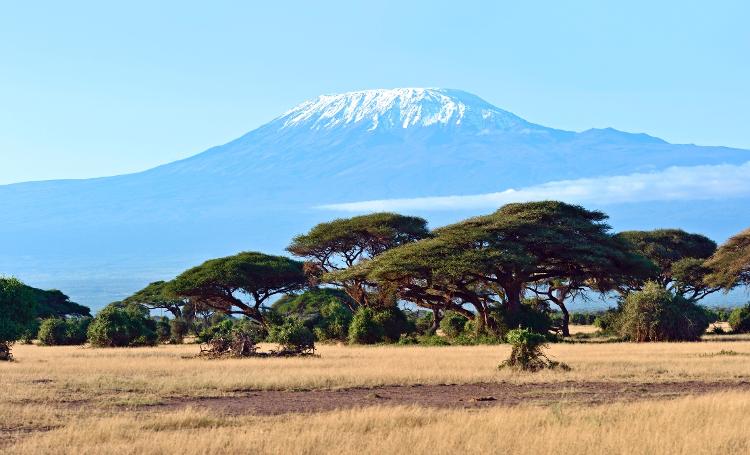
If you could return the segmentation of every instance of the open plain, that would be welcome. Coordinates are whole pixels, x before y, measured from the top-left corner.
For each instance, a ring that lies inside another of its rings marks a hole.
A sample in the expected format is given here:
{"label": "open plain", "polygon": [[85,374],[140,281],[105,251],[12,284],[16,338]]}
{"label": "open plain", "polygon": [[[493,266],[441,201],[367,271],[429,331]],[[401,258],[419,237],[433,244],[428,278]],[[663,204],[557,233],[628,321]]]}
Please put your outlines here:
{"label": "open plain", "polygon": [[571,371],[545,371],[533,374],[499,370],[496,365],[509,354],[509,346],[453,346],[445,347],[320,345],[315,357],[208,360],[196,357],[198,345],[164,345],[152,348],[103,349],[15,345],[16,362],[0,365],[0,448],[7,453],[101,452],[138,453],[334,453],[342,452],[451,453],[460,448],[473,453],[505,451],[516,453],[562,452],[591,453],[668,453],[748,452],[750,441],[750,338],[727,335],[693,343],[559,343],[551,345],[548,355],[571,366]]}

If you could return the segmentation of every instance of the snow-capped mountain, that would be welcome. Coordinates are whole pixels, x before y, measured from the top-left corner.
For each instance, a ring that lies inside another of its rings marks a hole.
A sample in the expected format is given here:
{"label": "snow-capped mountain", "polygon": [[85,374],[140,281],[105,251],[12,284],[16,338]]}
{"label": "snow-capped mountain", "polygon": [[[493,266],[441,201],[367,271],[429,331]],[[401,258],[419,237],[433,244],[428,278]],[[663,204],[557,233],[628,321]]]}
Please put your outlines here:
{"label": "snow-capped mountain", "polygon": [[[536,125],[470,94],[456,89],[412,89],[370,90],[323,96],[304,102],[240,138],[186,159],[134,174],[85,180],[34,182],[0,186],[0,205],[4,217],[0,227],[0,273],[13,274],[35,285],[61,288],[83,303],[98,305],[124,296],[150,280],[166,278],[201,260],[242,250],[262,250],[279,254],[293,235],[306,231],[315,223],[343,214],[324,210],[318,206],[357,201],[480,194],[541,185],[553,181],[623,175],[663,170],[672,166],[737,165],[750,160],[750,152],[736,149],[672,144],[645,134],[633,134],[610,129],[594,129],[578,133]],[[739,210],[746,201],[627,204],[602,208],[612,215],[615,228],[677,226],[710,234],[719,240],[750,224],[750,215]],[[435,225],[477,213],[459,210],[449,213],[421,213]]]}
{"label": "snow-capped mountain", "polygon": [[428,88],[403,88],[386,90],[368,90],[322,96],[305,102],[284,113],[275,123],[280,124],[282,129],[301,127],[312,129],[330,129],[344,127],[364,127],[369,131],[379,129],[424,127],[437,126],[471,128],[475,130],[493,129],[512,130],[537,129],[537,125],[532,125],[515,115],[494,106],[474,95],[459,90]]}

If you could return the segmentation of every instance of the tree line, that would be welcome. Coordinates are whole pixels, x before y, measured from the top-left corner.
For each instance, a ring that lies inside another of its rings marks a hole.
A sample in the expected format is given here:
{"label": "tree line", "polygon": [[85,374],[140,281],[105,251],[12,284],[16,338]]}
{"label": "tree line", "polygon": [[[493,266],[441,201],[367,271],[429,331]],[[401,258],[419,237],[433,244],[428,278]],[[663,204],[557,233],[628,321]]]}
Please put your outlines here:
{"label": "tree line", "polygon": [[[173,321],[204,322],[241,319],[251,323],[255,332],[267,336],[286,326],[287,335],[310,341],[306,329],[317,339],[343,339],[366,342],[398,339],[416,330],[428,338],[442,328],[442,333],[466,334],[469,328],[473,336],[500,339],[512,328],[524,327],[539,333],[555,330],[569,337],[570,303],[597,295],[615,296],[619,309],[613,311],[608,325],[625,337],[637,341],[696,339],[707,325],[705,313],[696,303],[710,294],[750,283],[750,229],[737,234],[720,247],[708,237],[675,229],[613,233],[604,213],[556,201],[507,204],[493,213],[471,218],[430,231],[422,218],[391,213],[377,213],[321,223],[293,239],[287,249],[294,258],[249,251],[208,261],[185,271],[172,280],[153,283],[106,311],[127,311],[130,306],[169,311]],[[548,319],[550,307],[559,310],[562,316],[556,328]],[[405,316],[398,303],[408,301],[415,310],[411,318]]]}

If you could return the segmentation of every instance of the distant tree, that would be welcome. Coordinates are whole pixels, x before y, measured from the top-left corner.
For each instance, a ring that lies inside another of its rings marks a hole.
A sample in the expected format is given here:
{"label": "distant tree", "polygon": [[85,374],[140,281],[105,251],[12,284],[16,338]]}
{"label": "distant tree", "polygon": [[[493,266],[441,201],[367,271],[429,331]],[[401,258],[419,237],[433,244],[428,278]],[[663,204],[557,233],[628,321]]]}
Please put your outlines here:
{"label": "distant tree", "polygon": [[37,318],[41,319],[61,317],[83,317],[91,315],[89,308],[71,301],[67,295],[58,290],[44,290],[24,285],[30,297],[35,303],[35,314]]}
{"label": "distant tree", "polygon": [[[655,266],[654,270],[649,279],[690,301],[697,301],[712,293],[718,291],[720,287],[708,285],[704,279],[711,271],[704,261],[716,251],[716,242],[702,235],[690,233],[677,229],[660,229],[651,231],[627,231],[617,234],[619,238],[631,245],[634,251],[649,259]],[[635,286],[622,286],[620,291],[624,294],[641,288],[642,282]]]}
{"label": "distant tree", "polygon": [[152,283],[129,297],[123,300],[123,303],[134,303],[143,305],[152,310],[157,309],[162,309],[171,313],[174,318],[182,318],[184,314],[182,310],[186,303],[186,299],[180,297],[174,294],[170,289],[167,282],[163,281],[158,281]]}
{"label": "distant tree", "polygon": [[[169,283],[169,291],[184,298],[188,298],[227,315],[241,314],[266,326],[262,305],[273,295],[288,293],[304,288],[307,282],[302,263],[282,256],[273,256],[255,252],[245,252],[232,256],[209,260],[199,266],[187,270]],[[240,296],[248,297],[250,301],[241,300]]]}
{"label": "distant tree", "polygon": [[28,287],[15,278],[0,278],[0,361],[12,360],[11,349],[12,344],[17,340],[21,338],[28,326],[34,322],[35,318],[35,304],[34,300],[30,294]]}
{"label": "distant tree", "polygon": [[429,235],[425,219],[389,213],[377,213],[318,224],[306,234],[295,237],[287,250],[296,256],[306,258],[307,262],[305,266],[306,273],[315,280],[341,287],[351,298],[353,303],[350,308],[353,312],[359,306],[386,306],[394,303],[386,293],[378,291],[377,286],[362,276],[350,276],[340,279],[331,273],[349,268],[365,260],[370,259],[392,248],[424,238]]}
{"label": "distant tree", "polygon": [[710,271],[705,280],[708,286],[718,286],[727,290],[739,285],[750,285],[750,229],[746,229],[727,240],[713,255],[705,264]]}
{"label": "distant tree", "polygon": [[352,311],[349,309],[352,305],[351,299],[343,290],[334,288],[312,288],[300,294],[288,294],[278,299],[270,308],[285,318],[296,317],[304,321],[307,326],[312,329],[318,340],[346,340],[350,323],[352,318]]}

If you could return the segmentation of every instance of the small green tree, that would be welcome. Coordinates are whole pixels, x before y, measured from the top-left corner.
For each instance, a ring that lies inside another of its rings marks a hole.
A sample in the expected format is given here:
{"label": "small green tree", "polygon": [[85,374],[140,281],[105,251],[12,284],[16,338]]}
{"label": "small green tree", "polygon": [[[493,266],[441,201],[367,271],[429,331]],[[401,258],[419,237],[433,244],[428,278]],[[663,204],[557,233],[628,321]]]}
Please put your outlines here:
{"label": "small green tree", "polygon": [[189,324],[184,320],[179,318],[175,318],[170,320],[170,343],[177,344],[182,344],[186,335],[188,334],[189,328]]}
{"label": "small green tree", "polygon": [[449,338],[454,339],[460,336],[464,331],[468,318],[461,314],[453,311],[446,311],[440,323],[440,328],[445,335]]}
{"label": "small green tree", "polygon": [[268,341],[277,343],[282,347],[281,355],[294,355],[314,353],[315,348],[314,344],[315,338],[313,334],[304,324],[299,318],[292,317],[286,319],[283,324],[276,326],[272,326],[269,331]]}
{"label": "small green tree", "polygon": [[750,304],[749,304],[742,307],[736,308],[729,314],[728,322],[733,332],[738,333],[746,333],[750,332]]}
{"label": "small green tree", "polygon": [[709,325],[707,314],[701,307],[679,295],[675,295],[664,287],[654,282],[647,282],[642,291],[632,292],[626,298],[621,313],[618,319],[620,334],[630,340],[636,342],[663,341],[697,341]]}
{"label": "small green tree", "polygon": [[507,360],[500,364],[499,368],[511,368],[523,371],[535,372],[544,369],[550,369],[559,368],[567,370],[570,368],[567,365],[551,360],[543,353],[543,349],[547,346],[547,340],[545,336],[526,329],[512,329],[506,336],[506,340],[512,345],[511,355]]}
{"label": "small green tree", "polygon": [[38,338],[41,344],[46,346],[65,345],[76,345],[85,344],[87,337],[87,329],[92,320],[92,317],[75,317],[71,318],[49,318],[42,321],[38,333]]}
{"label": "small green tree", "polygon": [[5,361],[12,360],[11,347],[14,342],[22,337],[24,333],[35,320],[35,305],[25,285],[15,278],[0,278],[0,361]]}
{"label": "small green tree", "polygon": [[88,327],[88,339],[92,346],[101,347],[151,346],[156,344],[158,338],[156,331],[156,322],[149,317],[149,309],[143,306],[135,304],[123,305],[118,302],[109,305],[100,311]]}
{"label": "small green tree", "polygon": [[353,344],[373,344],[382,341],[384,334],[383,326],[376,320],[376,313],[372,308],[366,307],[360,307],[354,314],[349,330],[349,342]]}

